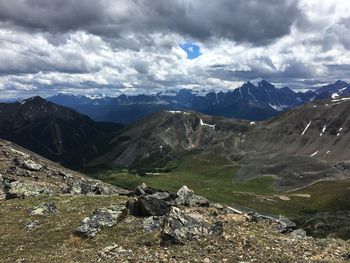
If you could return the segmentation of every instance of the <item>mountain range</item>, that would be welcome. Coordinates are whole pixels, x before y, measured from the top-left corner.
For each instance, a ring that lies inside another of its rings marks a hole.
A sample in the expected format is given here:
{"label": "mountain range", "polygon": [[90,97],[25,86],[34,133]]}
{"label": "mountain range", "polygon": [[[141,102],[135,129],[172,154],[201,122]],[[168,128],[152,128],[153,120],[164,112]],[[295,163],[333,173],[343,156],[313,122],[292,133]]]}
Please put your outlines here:
{"label": "mountain range", "polygon": [[[258,177],[273,176],[273,187],[277,190],[289,190],[307,186],[319,180],[343,178],[349,174],[347,161],[350,157],[350,151],[345,147],[350,139],[348,133],[350,126],[349,114],[350,100],[342,98],[314,101],[285,112],[271,119],[260,122],[248,121],[208,115],[192,111],[160,111],[126,126],[102,122],[97,122],[68,108],[51,103],[39,97],[34,97],[23,101],[0,105],[0,137],[17,143],[52,160],[59,161],[67,165],[77,167],[103,167],[124,168],[142,175],[150,173],[167,173],[176,168],[183,155],[213,155],[224,160],[230,165],[237,165],[236,179],[247,181]],[[250,89],[253,84],[243,85],[242,91]]]}
{"label": "mountain range", "polygon": [[346,96],[350,94],[350,85],[343,81],[338,81],[333,84],[327,85],[314,90],[310,90],[306,92],[296,92],[286,87],[282,88],[277,88],[267,81],[260,79],[245,82],[241,87],[225,92],[212,92],[200,94],[192,90],[186,89],[151,95],[121,95],[117,97],[93,97],[85,95],[60,94],[47,98],[47,100],[57,104],[72,108],[83,114],[87,115],[97,121],[107,121],[126,124],[132,123],[150,114],[164,110],[190,110],[199,112],[209,115],[217,115],[229,118],[245,119],[255,121],[264,120],[277,115],[284,111],[306,103],[315,100],[341,96]]}
{"label": "mountain range", "polygon": [[[96,121],[69,108],[55,104],[39,97],[34,97],[18,102],[0,104],[0,137],[16,143],[49,159],[88,173],[95,178],[129,189],[144,181],[161,188],[178,189],[185,182],[204,195],[221,202],[233,202],[237,204],[275,213],[283,213],[295,217],[301,214],[311,214],[329,222],[336,220],[337,216],[318,214],[331,211],[340,212],[349,210],[350,164],[350,152],[347,146],[350,140],[350,98],[340,97],[347,88],[344,83],[338,82],[336,88],[328,88],[318,94],[327,93],[331,98],[312,101],[282,112],[277,116],[261,121],[242,120],[213,115],[209,115],[190,110],[165,110],[151,114],[127,125]],[[248,94],[253,84],[242,85],[243,98]],[[347,225],[341,227],[344,236],[350,236]],[[338,230],[328,227],[321,233]],[[307,204],[299,198],[311,198]],[[286,204],[284,200],[293,200]]]}

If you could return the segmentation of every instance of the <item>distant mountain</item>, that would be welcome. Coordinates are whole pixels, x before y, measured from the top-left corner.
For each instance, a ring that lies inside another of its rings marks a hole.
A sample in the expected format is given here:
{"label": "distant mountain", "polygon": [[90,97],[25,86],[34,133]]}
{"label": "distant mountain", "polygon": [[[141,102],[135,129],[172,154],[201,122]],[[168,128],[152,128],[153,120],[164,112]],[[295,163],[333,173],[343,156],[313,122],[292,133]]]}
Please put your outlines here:
{"label": "distant mountain", "polygon": [[191,110],[210,115],[219,115],[225,117],[252,120],[263,120],[278,115],[282,111],[292,108],[310,101],[315,96],[313,92],[302,93],[300,92],[295,92],[287,87],[279,89],[274,86],[270,83],[264,80],[258,80],[245,83],[240,87],[234,90],[226,92],[211,92],[207,94],[201,95],[193,91],[185,89],[164,94],[127,96],[126,94],[115,98],[108,97],[96,98],[91,98],[86,96],[61,94],[48,98],[49,101],[65,106],[73,108],[79,112],[85,114],[98,121],[109,121],[127,124],[131,123],[152,113],[164,110]]}
{"label": "distant mountain", "polygon": [[315,100],[325,99],[329,98],[333,98],[334,99],[340,97],[349,96],[350,94],[350,84],[346,82],[339,80],[333,84],[331,84],[321,87],[316,90],[315,91],[316,97],[315,95]]}
{"label": "distant mountain", "polygon": [[98,123],[92,120],[88,117],[80,114],[73,110],[47,101],[40,97],[33,97],[20,102],[10,103],[0,103],[0,137],[12,141],[43,156],[52,160],[64,162],[81,153],[84,147],[89,147],[93,150],[97,151],[96,147],[93,147],[93,143],[99,138],[101,138],[113,131],[120,128],[122,126],[112,123]]}
{"label": "distant mountain", "polygon": [[232,135],[236,135],[247,130],[250,125],[248,121],[237,120],[214,116],[209,116],[194,112],[168,111],[155,113],[126,127],[119,132],[108,144],[112,146],[110,149],[88,164],[90,166],[104,166],[127,167],[131,170],[150,172],[167,172],[173,168],[172,161],[177,158],[177,154],[181,154],[181,152],[204,150],[208,148],[219,141]]}

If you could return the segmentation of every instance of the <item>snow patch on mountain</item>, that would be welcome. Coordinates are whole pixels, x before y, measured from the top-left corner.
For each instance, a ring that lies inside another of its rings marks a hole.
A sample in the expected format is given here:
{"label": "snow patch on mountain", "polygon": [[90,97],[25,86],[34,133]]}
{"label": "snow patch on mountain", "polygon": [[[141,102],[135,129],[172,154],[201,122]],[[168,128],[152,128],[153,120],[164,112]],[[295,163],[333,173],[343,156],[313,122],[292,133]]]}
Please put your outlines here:
{"label": "snow patch on mountain", "polygon": [[206,126],[211,128],[215,130],[215,128],[216,124],[212,125],[210,124],[204,123],[202,118],[200,118],[200,125],[202,126]]}
{"label": "snow patch on mountain", "polygon": [[303,136],[308,129],[312,122],[313,121],[310,121],[305,128],[302,133],[301,136]]}

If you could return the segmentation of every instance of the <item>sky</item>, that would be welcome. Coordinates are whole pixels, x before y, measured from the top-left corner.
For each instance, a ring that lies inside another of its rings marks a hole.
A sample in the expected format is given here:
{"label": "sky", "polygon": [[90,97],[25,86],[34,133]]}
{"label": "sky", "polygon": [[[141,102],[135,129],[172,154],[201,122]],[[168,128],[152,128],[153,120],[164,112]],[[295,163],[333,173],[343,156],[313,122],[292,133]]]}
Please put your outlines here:
{"label": "sky", "polygon": [[280,87],[287,86],[296,90],[304,90],[340,80],[350,81],[350,1],[344,0],[158,0],[0,0],[0,86],[1,98],[11,98],[35,95],[47,96],[59,93],[102,94],[113,96],[124,94],[152,93],[183,88],[203,90],[224,90],[236,88],[244,82],[261,77]]}

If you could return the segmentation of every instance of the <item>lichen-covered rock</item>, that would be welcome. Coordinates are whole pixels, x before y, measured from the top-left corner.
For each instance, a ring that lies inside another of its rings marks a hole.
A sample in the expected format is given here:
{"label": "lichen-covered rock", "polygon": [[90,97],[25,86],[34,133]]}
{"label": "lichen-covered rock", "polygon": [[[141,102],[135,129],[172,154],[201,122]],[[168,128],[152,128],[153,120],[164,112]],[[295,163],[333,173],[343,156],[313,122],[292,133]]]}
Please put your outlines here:
{"label": "lichen-covered rock", "polygon": [[90,238],[95,237],[97,233],[101,230],[102,227],[110,227],[116,224],[121,221],[126,217],[127,213],[125,207],[118,206],[114,206],[109,208],[96,209],[90,216],[85,218],[80,225],[76,228],[75,233],[77,235],[86,238]]}
{"label": "lichen-covered rock", "polygon": [[126,205],[129,211],[129,213],[135,216],[145,217],[148,216],[159,216],[164,215],[169,212],[170,206],[165,200],[159,199],[151,195],[152,196],[142,196],[138,198],[133,200],[129,200]]}
{"label": "lichen-covered rock", "polygon": [[175,203],[176,205],[191,206],[209,206],[209,201],[205,198],[201,196],[195,195],[193,191],[186,186],[184,186],[178,190],[177,194],[177,198],[175,199]]}
{"label": "lichen-covered rock", "polygon": [[56,205],[57,204],[53,201],[45,203],[39,205],[32,208],[30,212],[30,215],[46,215],[59,212],[58,211]]}
{"label": "lichen-covered rock", "polygon": [[287,218],[283,216],[279,216],[279,218],[277,222],[279,223],[278,230],[281,233],[286,233],[296,229],[296,224]]}
{"label": "lichen-covered rock", "polygon": [[107,259],[115,259],[115,260],[119,258],[127,258],[131,256],[133,256],[133,251],[129,249],[130,250],[125,249],[122,247],[115,244],[112,245],[105,248],[101,251],[100,256]]}
{"label": "lichen-covered rock", "polygon": [[22,167],[25,169],[32,171],[39,171],[42,167],[42,165],[31,160],[24,160],[22,164]]}
{"label": "lichen-covered rock", "polygon": [[163,216],[150,216],[152,217],[145,218],[143,221],[142,227],[145,232],[149,232],[161,230],[162,224],[163,226],[164,218]]}
{"label": "lichen-covered rock", "polygon": [[110,185],[108,185],[97,180],[77,180],[70,184],[69,187],[63,190],[64,193],[75,195],[106,195],[121,194],[123,193],[128,194],[128,191],[123,191],[123,189],[117,189]]}
{"label": "lichen-covered rock", "polygon": [[223,227],[222,222],[218,221],[213,223],[207,222],[203,220],[199,220],[198,217],[188,214],[176,207],[172,207],[168,215],[164,219],[164,224],[161,233],[162,244],[163,243],[185,244],[187,241],[196,240],[208,236],[217,236],[223,234]]}
{"label": "lichen-covered rock", "polygon": [[33,220],[35,221],[30,221],[26,222],[25,227],[26,230],[31,231],[40,227],[41,227],[41,223],[37,220]]}
{"label": "lichen-covered rock", "polygon": [[24,198],[32,196],[37,196],[42,194],[46,194],[49,195],[54,193],[48,189],[33,182],[23,181],[14,181],[16,182],[11,182],[9,185],[9,189],[7,193],[7,198]]}

